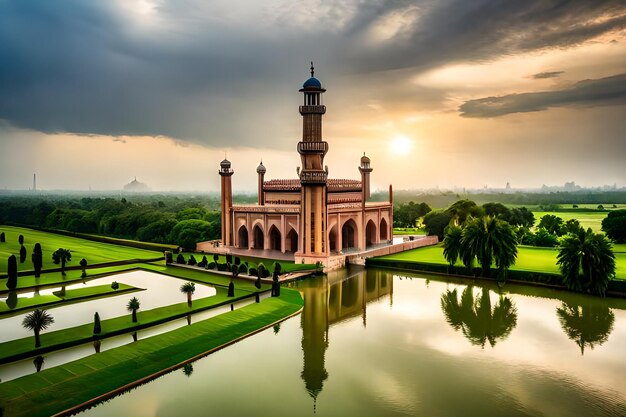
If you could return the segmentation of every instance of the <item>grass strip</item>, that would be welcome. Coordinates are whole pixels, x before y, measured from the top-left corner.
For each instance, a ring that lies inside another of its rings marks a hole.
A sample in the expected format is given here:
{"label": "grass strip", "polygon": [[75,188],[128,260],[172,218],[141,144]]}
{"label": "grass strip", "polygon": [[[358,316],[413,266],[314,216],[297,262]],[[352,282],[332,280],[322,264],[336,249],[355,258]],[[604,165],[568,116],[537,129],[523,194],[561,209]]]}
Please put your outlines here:
{"label": "grass strip", "polygon": [[[102,332],[97,339],[102,339],[147,328],[180,318],[186,317],[188,315],[235,302],[253,296],[250,292],[235,289],[235,297],[227,297],[227,290],[222,288],[216,288],[217,295],[194,300],[191,309],[185,302],[143,311],[137,311],[138,323],[132,323],[131,314],[101,321]],[[34,349],[34,337],[28,337],[0,343],[0,364],[7,363],[90,342],[94,340],[92,323],[50,332],[42,332],[41,337],[41,348]]]}
{"label": "grass strip", "polygon": [[[248,256],[232,255],[233,259],[238,256],[242,263],[248,262],[248,267],[258,268],[257,267],[259,263],[263,263],[266,268],[271,272],[273,272],[273,263],[278,262],[281,266],[281,273],[301,271],[316,270],[316,264],[297,264],[292,261],[278,260],[260,257]],[[204,255],[207,257],[208,262],[214,262],[214,254],[193,252],[193,253],[186,252],[182,254],[187,262],[192,253],[199,263]],[[218,255],[219,263],[226,263],[226,255]],[[177,255],[174,253],[174,261]]]}
{"label": "grass strip", "polygon": [[143,289],[124,284],[120,284],[117,290],[112,289],[110,285],[106,285],[66,290],[64,297],[61,291],[54,292],[53,295],[38,295],[27,298],[17,298],[17,303],[14,308],[10,308],[4,303],[0,304],[0,316],[11,316],[27,310],[32,310],[36,308],[43,307],[51,308],[92,299],[116,295],[138,291],[142,291]]}
{"label": "grass strip", "polygon": [[[80,282],[135,269],[137,269],[137,265],[126,264],[128,265],[122,265],[92,269],[84,279],[81,275],[82,271],[79,270],[67,271],[65,276],[58,272],[43,273],[38,279],[33,276],[18,276],[16,290],[23,292],[24,291],[33,290],[37,288],[42,288],[74,284]],[[6,287],[6,279],[0,279],[0,294],[7,294],[9,291]]]}
{"label": "grass strip", "polygon": [[17,416],[47,416],[58,413],[97,397],[110,393],[122,387],[144,378],[161,376],[160,371],[225,345],[285,318],[299,311],[304,303],[296,290],[282,289],[281,297],[267,299],[240,309],[162,334],[37,373],[0,384],[0,406],[6,415]]}

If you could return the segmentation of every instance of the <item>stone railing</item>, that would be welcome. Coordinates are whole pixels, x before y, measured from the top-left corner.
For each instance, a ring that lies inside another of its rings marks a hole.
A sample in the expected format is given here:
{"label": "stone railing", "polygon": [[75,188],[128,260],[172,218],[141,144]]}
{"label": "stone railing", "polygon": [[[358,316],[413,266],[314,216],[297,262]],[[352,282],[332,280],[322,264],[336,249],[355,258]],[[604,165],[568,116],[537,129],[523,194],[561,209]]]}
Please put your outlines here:
{"label": "stone railing", "polygon": [[297,151],[300,153],[321,153],[325,154],[328,152],[329,146],[327,142],[323,141],[320,142],[316,141],[300,141],[297,146]]}
{"label": "stone railing", "polygon": [[299,106],[299,110],[301,114],[308,113],[308,114],[312,113],[323,114],[327,111],[325,105],[302,105],[304,106]]}

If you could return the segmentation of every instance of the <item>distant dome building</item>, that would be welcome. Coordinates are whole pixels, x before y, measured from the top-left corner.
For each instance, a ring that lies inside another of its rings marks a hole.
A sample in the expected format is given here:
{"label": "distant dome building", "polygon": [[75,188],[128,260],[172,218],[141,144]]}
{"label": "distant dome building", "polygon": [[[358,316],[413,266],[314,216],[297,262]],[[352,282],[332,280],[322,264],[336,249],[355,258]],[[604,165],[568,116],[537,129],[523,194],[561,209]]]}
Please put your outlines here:
{"label": "distant dome building", "polygon": [[134,180],[124,186],[123,189],[126,192],[134,192],[132,193],[141,192],[150,192],[151,190],[148,186],[147,184],[137,181],[137,179],[135,176]]}

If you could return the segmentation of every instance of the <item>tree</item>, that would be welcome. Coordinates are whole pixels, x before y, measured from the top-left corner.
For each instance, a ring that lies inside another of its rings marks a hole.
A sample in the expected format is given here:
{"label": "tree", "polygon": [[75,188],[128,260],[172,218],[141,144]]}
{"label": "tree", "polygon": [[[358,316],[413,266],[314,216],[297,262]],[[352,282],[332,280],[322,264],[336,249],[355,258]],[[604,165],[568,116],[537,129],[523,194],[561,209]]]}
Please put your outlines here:
{"label": "tree", "polygon": [[450,216],[456,225],[463,225],[468,217],[479,217],[484,214],[483,209],[477,205],[474,201],[463,199],[465,200],[460,200],[452,204],[446,211]]}
{"label": "tree", "polygon": [[214,254],[213,257],[214,262],[217,264],[219,261],[219,256],[218,254]]}
{"label": "tree", "polygon": [[195,266],[197,263],[197,262],[193,254],[191,254],[189,259],[187,263],[187,264],[191,266]]}
{"label": "tree", "polygon": [[37,242],[34,246],[33,252],[31,256],[35,273],[35,277],[39,279],[41,272],[43,265],[43,257],[41,245]]}
{"label": "tree", "polygon": [[6,285],[9,290],[14,290],[17,286],[17,279],[18,275],[17,268],[17,260],[15,256],[11,255],[8,259],[7,271],[8,275],[8,279]]}
{"label": "tree", "polygon": [[605,305],[597,303],[596,300],[585,299],[583,305],[579,305],[563,302],[561,307],[557,308],[557,315],[561,325],[566,335],[580,347],[582,356],[587,345],[592,349],[596,346],[601,345],[607,341],[609,335],[612,331],[615,317],[613,312]]}
{"label": "tree", "polygon": [[166,264],[170,264],[173,263],[173,256],[171,251],[165,251],[165,258]]}
{"label": "tree", "polygon": [[0,243],[5,243],[6,241],[6,239],[5,232],[1,232],[0,235]]}
{"label": "tree", "polygon": [[23,246],[24,242],[24,237],[23,235],[19,235],[18,237],[18,241],[21,246]]}
{"label": "tree", "polygon": [[459,303],[457,289],[446,291],[441,297],[441,306],[447,322],[457,331],[461,330],[464,336],[474,345],[480,345],[483,349],[487,341],[493,348],[498,340],[505,340],[517,324],[517,310],[513,302],[507,297],[501,296],[496,304],[492,309],[489,291],[483,288],[479,299],[475,299],[473,287],[467,286],[463,292]]}
{"label": "tree", "polygon": [[37,309],[32,312],[26,315],[23,320],[22,325],[25,329],[31,330],[34,332],[35,340],[35,348],[39,348],[41,346],[40,337],[40,332],[46,329],[55,322],[54,321],[53,317],[44,310]]}
{"label": "tree", "polygon": [[483,210],[485,215],[492,216],[499,218],[508,222],[510,218],[512,213],[510,209],[500,203],[490,202],[491,203],[486,203],[482,205]]}
{"label": "tree", "polygon": [[509,218],[503,218],[503,220],[507,221],[513,226],[519,226],[527,228],[530,228],[534,226],[535,220],[534,214],[528,209],[525,207],[518,207],[511,209]]}
{"label": "tree", "polygon": [[176,263],[179,264],[185,264],[185,260],[183,255],[179,253],[177,256]]}
{"label": "tree", "polygon": [[548,232],[557,236],[562,236],[564,233],[563,227],[564,223],[563,219],[554,215],[546,214],[541,218],[539,223],[536,227],[546,229]]}
{"label": "tree", "polygon": [[499,272],[499,277],[505,279],[507,270],[514,264],[517,256],[516,236],[514,230],[507,222],[497,219],[492,216],[487,216],[480,218],[468,218],[462,232],[460,256],[463,262],[467,267],[471,267],[474,258],[476,258],[481,267],[482,276],[488,276],[491,266],[494,261]]}
{"label": "tree", "polygon": [[86,259],[84,258],[83,257],[79,263],[82,268],[82,272],[81,277],[83,277],[83,278],[87,276],[86,269],[87,264],[88,264]]}
{"label": "tree", "polygon": [[450,214],[445,211],[432,211],[425,215],[423,220],[424,226],[426,233],[430,236],[437,235],[441,242],[444,238],[444,231],[446,227],[450,222],[452,218]]}
{"label": "tree", "polygon": [[581,229],[584,230],[581,225],[579,221],[576,219],[570,219],[565,222],[565,223],[563,227],[564,234],[571,233],[577,234]]}
{"label": "tree", "polygon": [[445,258],[448,262],[450,267],[452,267],[460,257],[461,250],[461,246],[462,228],[458,226],[451,224],[446,228],[445,235],[443,242],[443,254]]}
{"label": "tree", "polygon": [[195,288],[195,283],[191,282],[186,282],[180,287],[180,291],[185,294],[186,294],[188,307],[192,307],[192,297],[195,292],[196,286]]}
{"label": "tree", "polygon": [[594,233],[590,228],[586,231],[581,230],[576,234],[568,234],[562,241],[561,248],[557,256],[557,262],[563,278],[563,282],[570,290],[579,291],[587,291],[597,295],[604,296],[610,279],[615,275],[615,257],[610,243],[604,235]]}
{"label": "tree", "polygon": [[132,322],[135,323],[137,322],[137,312],[140,308],[140,302],[136,297],[132,297],[134,298],[130,299],[127,305],[127,310],[132,313]]}
{"label": "tree", "polygon": [[614,210],[608,213],[607,217],[602,220],[602,229],[608,237],[612,240],[617,243],[626,243],[626,209],[622,209],[620,210]]}
{"label": "tree", "polygon": [[98,312],[97,311],[94,315],[94,324],[93,333],[96,334],[100,334],[101,332],[101,324],[100,317]]}
{"label": "tree", "polygon": [[532,245],[540,247],[553,247],[558,246],[558,238],[553,234],[552,234],[543,228],[538,228],[534,235]]}
{"label": "tree", "polygon": [[204,254],[201,260],[197,265],[199,267],[204,268],[206,267],[208,263],[208,259],[207,258]]}
{"label": "tree", "polygon": [[27,256],[27,252],[26,248],[22,245],[20,248],[20,253],[19,251],[20,257],[20,263],[24,263],[26,260]]}
{"label": "tree", "polygon": [[66,262],[72,261],[71,260],[71,251],[68,249],[58,248],[52,255],[52,259],[54,264],[61,264],[61,269],[62,275],[66,275],[65,272],[65,268]]}

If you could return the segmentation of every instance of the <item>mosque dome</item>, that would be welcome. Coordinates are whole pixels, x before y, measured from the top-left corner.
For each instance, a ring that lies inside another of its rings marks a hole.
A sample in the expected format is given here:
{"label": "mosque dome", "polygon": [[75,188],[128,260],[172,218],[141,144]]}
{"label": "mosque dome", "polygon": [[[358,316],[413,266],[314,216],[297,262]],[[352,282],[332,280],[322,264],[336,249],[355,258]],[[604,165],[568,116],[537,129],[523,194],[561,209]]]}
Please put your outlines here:
{"label": "mosque dome", "polygon": [[361,164],[367,164],[365,163],[369,164],[370,162],[370,158],[368,157],[364,154],[361,158]]}
{"label": "mosque dome", "polygon": [[257,168],[257,173],[260,174],[265,174],[266,172],[266,168],[261,161],[259,166]]}
{"label": "mosque dome", "polygon": [[321,83],[318,79],[314,77],[311,77],[303,83],[303,88],[316,88],[321,89],[322,87]]}
{"label": "mosque dome", "polygon": [[226,159],[225,158],[222,162],[221,160],[220,167],[223,169],[229,169],[231,166],[231,162]]}

